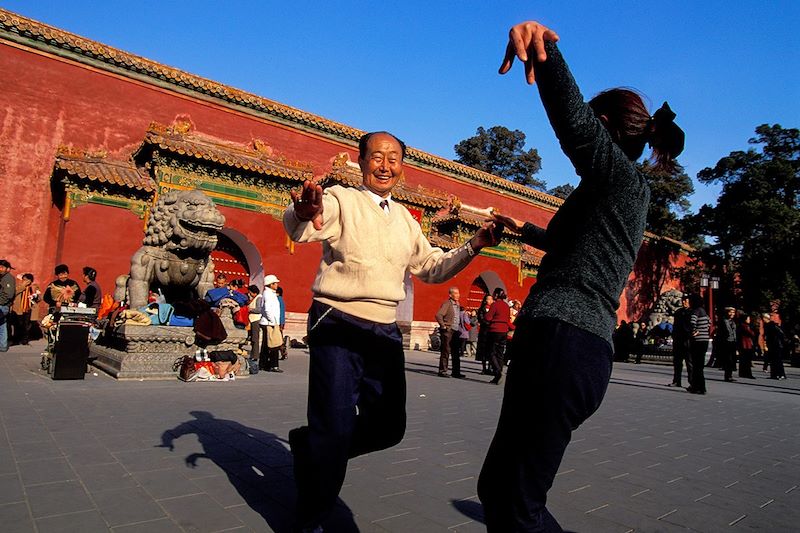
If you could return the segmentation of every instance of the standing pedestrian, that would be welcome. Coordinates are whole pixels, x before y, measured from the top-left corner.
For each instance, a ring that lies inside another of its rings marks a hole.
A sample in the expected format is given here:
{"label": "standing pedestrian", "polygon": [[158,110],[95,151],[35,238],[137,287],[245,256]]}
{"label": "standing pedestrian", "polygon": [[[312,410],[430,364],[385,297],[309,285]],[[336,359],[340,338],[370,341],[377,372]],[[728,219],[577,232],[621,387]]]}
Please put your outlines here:
{"label": "standing pedestrian", "polygon": [[486,315],[494,302],[494,298],[490,294],[486,294],[483,299],[480,306],[477,311],[478,329],[478,334],[476,358],[481,361],[482,369],[482,374],[487,375],[493,375],[490,365],[491,353],[492,347],[491,336],[489,332],[489,324],[485,319]]}
{"label": "standing pedestrian", "polygon": [[8,351],[9,343],[9,328],[8,320],[11,306],[14,300],[16,285],[14,277],[10,272],[13,268],[8,260],[2,259],[0,262],[0,352],[4,352]]}
{"label": "standing pedestrian", "polygon": [[783,364],[784,352],[786,348],[786,336],[781,327],[774,321],[769,313],[762,313],[762,320],[767,352],[764,359],[769,362],[770,378],[779,380],[786,379],[785,369]]}
{"label": "standing pedestrian", "polygon": [[752,373],[752,363],[754,356],[755,348],[757,341],[757,335],[751,325],[751,319],[750,315],[744,314],[741,319],[737,329],[737,340],[739,355],[739,378],[755,379]]}
{"label": "standing pedestrian", "polygon": [[247,305],[250,342],[251,342],[249,369],[254,373],[259,369],[258,363],[260,356],[261,327],[260,323],[262,316],[262,297],[258,286],[251,284],[248,288],[248,293],[249,301]]}
{"label": "standing pedestrian", "polygon": [[459,303],[460,293],[458,287],[451,287],[448,292],[450,297],[443,302],[435,316],[439,329],[441,342],[440,347],[440,357],[438,371],[438,377],[451,377],[448,373],[449,362],[452,358],[452,376],[458,378],[464,378],[460,371],[460,353],[461,339],[459,331],[461,320],[461,308]]}
{"label": "standing pedestrian", "polygon": [[635,364],[640,364],[647,345],[649,332],[646,321],[641,321],[634,337],[635,357]]}
{"label": "standing pedestrian", "polygon": [[710,335],[710,319],[706,311],[702,305],[702,299],[697,295],[692,296],[692,308],[691,317],[692,331],[690,339],[690,356],[692,360],[692,367],[693,373],[690,381],[690,385],[686,390],[691,393],[698,394],[706,394],[706,388],[704,375],[705,357],[708,350]]}
{"label": "standing pedestrian", "polygon": [[38,289],[33,285],[34,277],[32,273],[24,273],[17,281],[15,289],[15,293],[9,317],[9,337],[12,344],[28,345],[30,336],[32,311],[34,304],[39,300],[37,295]]}
{"label": "standing pedestrian", "polygon": [[725,317],[721,320],[719,338],[721,345],[719,351],[721,358],[721,363],[724,373],[724,380],[728,382],[735,381],[732,376],[736,366],[736,355],[737,341],[736,334],[737,328],[735,319],[736,311],[734,307],[725,307]]}
{"label": "standing pedestrian", "polygon": [[479,329],[477,315],[475,310],[472,310],[468,312],[469,314],[470,329],[468,331],[468,335],[466,343],[465,353],[469,356],[477,359],[477,348],[476,346],[478,341]]}
{"label": "standing pedestrian", "polygon": [[503,376],[503,368],[505,364],[507,339],[510,330],[512,326],[510,318],[510,308],[506,301],[506,292],[501,288],[496,288],[492,294],[494,301],[486,315],[485,320],[489,326],[488,330],[491,348],[490,366],[494,376],[490,383],[495,384],[499,384]]}
{"label": "standing pedestrian", "polygon": [[284,334],[286,319],[286,311],[285,302],[283,298],[283,288],[278,285],[276,292],[279,304],[279,325],[282,341],[280,348],[280,360],[285,360],[288,356],[288,338]]}
{"label": "standing pedestrian", "polygon": [[684,294],[681,299],[681,307],[675,311],[674,316],[672,334],[673,343],[672,345],[673,367],[674,370],[672,383],[667,386],[677,387],[681,387],[683,366],[685,361],[687,376],[687,381],[690,387],[692,383],[691,380],[693,373],[693,368],[690,350],[692,327],[690,298],[688,294]]}
{"label": "standing pedestrian", "polygon": [[262,294],[260,323],[261,329],[261,349],[259,359],[259,365],[260,369],[271,372],[280,373],[284,372],[279,367],[279,361],[280,347],[283,341],[279,324],[280,306],[277,294],[279,280],[275,275],[271,274],[265,277],[264,282],[265,286]]}

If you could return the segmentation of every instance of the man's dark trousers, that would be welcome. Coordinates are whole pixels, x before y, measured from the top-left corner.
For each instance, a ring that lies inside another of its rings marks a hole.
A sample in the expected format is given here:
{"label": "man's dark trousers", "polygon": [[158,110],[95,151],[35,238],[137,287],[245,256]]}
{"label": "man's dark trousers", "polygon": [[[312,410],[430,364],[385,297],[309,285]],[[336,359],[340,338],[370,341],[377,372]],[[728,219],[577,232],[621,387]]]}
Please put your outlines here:
{"label": "man's dark trousers", "polygon": [[308,317],[310,357],[308,409],[308,428],[303,430],[302,456],[295,455],[295,477],[298,487],[298,525],[304,527],[315,526],[325,519],[335,504],[344,480],[348,460],[353,457],[393,446],[402,440],[406,424],[406,388],[402,336],[396,324],[379,324],[352,316],[315,301],[311,307]]}
{"label": "man's dark trousers", "polygon": [[463,343],[458,331],[450,330],[451,333],[450,338],[450,351],[452,363],[451,368],[453,376],[461,376],[460,363],[463,347]]}
{"label": "man's dark trousers", "polygon": [[695,391],[705,393],[706,387],[704,375],[705,357],[708,349],[709,341],[698,341],[692,340],[690,344],[690,349],[692,364],[692,371],[690,383],[691,389]]}
{"label": "man's dark trousers", "polygon": [[733,371],[736,369],[736,341],[721,341],[720,345],[721,355],[721,365],[724,372],[724,380],[732,380]]}
{"label": "man's dark trousers", "polygon": [[690,352],[690,341],[688,340],[673,340],[673,345],[672,349],[674,373],[672,383],[677,386],[680,387],[682,383],[682,375],[683,365],[685,361],[687,372],[687,380],[690,387],[691,385],[692,369],[693,367]]}
{"label": "man's dark trousers", "polygon": [[440,336],[440,357],[438,370],[439,374],[443,374],[447,372],[449,367],[450,352],[451,348],[451,343],[453,332],[449,327],[444,327],[440,326],[439,330]]}
{"label": "man's dark trousers", "polygon": [[547,532],[563,531],[546,508],[546,499],[573,431],[598,408],[606,391],[611,374],[613,354],[610,344],[601,338],[574,326],[555,319],[541,319],[528,320],[518,318],[510,349],[512,363],[509,368],[499,422],[480,475],[478,493],[484,509],[488,533]]}

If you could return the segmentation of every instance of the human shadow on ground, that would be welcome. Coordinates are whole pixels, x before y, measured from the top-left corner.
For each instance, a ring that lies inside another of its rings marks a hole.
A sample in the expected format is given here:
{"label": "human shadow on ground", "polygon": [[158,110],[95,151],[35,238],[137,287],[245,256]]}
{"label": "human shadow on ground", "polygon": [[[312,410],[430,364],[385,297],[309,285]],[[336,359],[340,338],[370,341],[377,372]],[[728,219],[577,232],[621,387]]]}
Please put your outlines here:
{"label": "human shadow on ground", "polygon": [[[191,419],[163,432],[160,446],[175,451],[174,441],[185,435],[195,434],[202,447],[203,453],[191,453],[185,457],[186,468],[197,468],[199,460],[209,460],[219,467],[227,476],[230,482],[248,506],[260,515],[271,530],[279,533],[292,531],[296,489],[292,473],[292,456],[286,445],[287,440],[265,431],[245,426],[237,421],[216,418],[208,411],[190,411]],[[358,532],[352,513],[340,499],[330,518],[322,524],[326,530],[347,533]]]}

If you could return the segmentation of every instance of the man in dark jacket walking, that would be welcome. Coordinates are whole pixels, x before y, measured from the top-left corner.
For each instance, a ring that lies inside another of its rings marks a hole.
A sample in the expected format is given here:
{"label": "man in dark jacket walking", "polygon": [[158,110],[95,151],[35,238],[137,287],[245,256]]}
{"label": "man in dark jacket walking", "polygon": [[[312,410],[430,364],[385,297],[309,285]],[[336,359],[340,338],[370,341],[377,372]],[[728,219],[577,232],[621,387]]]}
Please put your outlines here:
{"label": "man in dark jacket walking", "polygon": [[675,311],[672,334],[673,344],[672,350],[674,373],[672,382],[667,386],[677,387],[681,387],[683,362],[685,362],[687,373],[687,381],[691,387],[692,366],[692,362],[689,349],[692,330],[691,318],[690,299],[688,294],[684,294],[681,300],[682,307]]}
{"label": "man in dark jacket walking", "polygon": [[765,360],[769,361],[770,375],[770,379],[786,379],[786,376],[783,361],[784,352],[786,347],[786,336],[782,329],[777,323],[773,321],[770,314],[764,313],[762,316],[765,340],[767,348]]}

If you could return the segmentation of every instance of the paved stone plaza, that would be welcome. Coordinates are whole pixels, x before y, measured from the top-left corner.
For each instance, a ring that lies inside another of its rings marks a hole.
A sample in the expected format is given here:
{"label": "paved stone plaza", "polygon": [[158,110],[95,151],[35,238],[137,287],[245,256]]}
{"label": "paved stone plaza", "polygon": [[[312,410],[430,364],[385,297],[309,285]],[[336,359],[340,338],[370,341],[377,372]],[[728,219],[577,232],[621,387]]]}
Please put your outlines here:
{"label": "paved stone plaza", "polygon": [[[53,381],[39,370],[40,343],[0,355],[0,528],[3,532],[96,531],[288,531],[295,495],[286,440],[288,430],[304,421],[308,353],[292,349],[283,374],[265,373],[228,383],[184,383],[176,381],[116,381],[107,376],[87,374],[85,381]],[[787,367],[788,381],[765,380],[758,366],[755,381],[723,382],[720,371],[707,369],[709,395],[697,396],[663,386],[671,380],[671,366],[616,364],[606,400],[596,415],[575,433],[550,496],[550,509],[566,529],[583,532],[674,531],[797,531],[800,523],[800,371]],[[484,532],[475,483],[496,421],[503,390],[489,384],[474,361],[465,362],[466,380],[436,378],[437,353],[408,352],[408,429],[405,440],[395,448],[351,461],[340,505],[326,532]]]}

